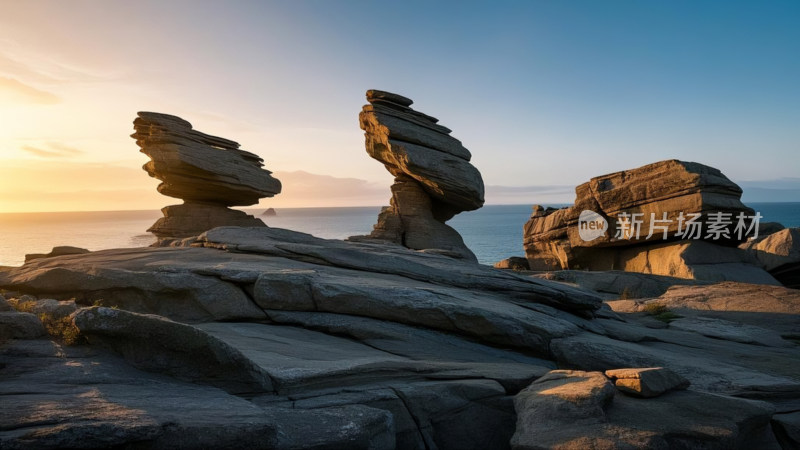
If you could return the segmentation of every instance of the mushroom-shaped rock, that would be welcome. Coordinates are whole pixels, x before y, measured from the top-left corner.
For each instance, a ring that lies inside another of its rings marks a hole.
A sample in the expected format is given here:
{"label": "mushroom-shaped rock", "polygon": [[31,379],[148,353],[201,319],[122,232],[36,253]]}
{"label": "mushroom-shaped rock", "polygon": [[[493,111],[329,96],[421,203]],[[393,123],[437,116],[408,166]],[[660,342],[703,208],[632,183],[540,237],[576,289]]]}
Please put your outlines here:
{"label": "mushroom-shaped rock", "polygon": [[385,165],[386,169],[395,177],[390,205],[381,212],[373,231],[369,236],[350,239],[376,239],[394,242],[416,250],[435,249],[457,257],[475,260],[475,256],[464,244],[460,235],[444,223],[458,213],[480,208],[484,202],[484,185],[479,171],[470,164],[471,154],[459,141],[450,135],[451,130],[438,124],[437,119],[409,108],[413,101],[398,94],[370,89],[367,93],[368,105],[364,106],[359,116],[361,128],[365,131],[365,146],[368,154]]}
{"label": "mushroom-shaped rock", "polygon": [[142,167],[149,175],[163,181],[158,187],[159,193],[184,200],[184,204],[169,206],[162,209],[164,217],[158,220],[149,230],[161,238],[174,238],[194,236],[217,226],[266,226],[263,222],[243,212],[227,208],[231,206],[242,206],[256,204],[261,198],[274,196],[282,191],[280,181],[272,177],[270,171],[263,169],[263,161],[258,155],[239,149],[239,144],[230,140],[205,134],[193,129],[190,123],[176,116],[151,112],[139,112],[134,122],[135,133],[131,135],[140,147],[140,151],[152,159]]}

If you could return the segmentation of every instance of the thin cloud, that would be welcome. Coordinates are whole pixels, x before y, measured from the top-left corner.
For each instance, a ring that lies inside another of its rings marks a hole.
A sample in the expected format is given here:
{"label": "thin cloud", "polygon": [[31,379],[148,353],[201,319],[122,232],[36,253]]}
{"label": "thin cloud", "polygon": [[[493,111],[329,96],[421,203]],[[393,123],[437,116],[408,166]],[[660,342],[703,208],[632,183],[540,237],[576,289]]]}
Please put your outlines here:
{"label": "thin cloud", "polygon": [[59,142],[52,142],[48,143],[49,147],[66,155],[78,155],[84,153],[82,150],[69,146]]}
{"label": "thin cloud", "polygon": [[0,98],[5,97],[9,97],[14,100],[30,103],[48,105],[60,103],[61,101],[60,97],[52,93],[38,89],[13,78],[5,77],[0,76]]}
{"label": "thin cloud", "polygon": [[56,142],[51,142],[47,144],[48,149],[45,149],[28,145],[22,146],[21,149],[31,154],[44,158],[65,158],[79,155],[85,152],[78,149]]}
{"label": "thin cloud", "polygon": [[5,76],[30,82],[52,85],[74,82],[90,82],[107,80],[107,76],[94,73],[89,69],[79,67],[72,63],[55,59],[52,55],[42,54],[31,48],[23,48],[14,42],[0,39],[0,74]]}

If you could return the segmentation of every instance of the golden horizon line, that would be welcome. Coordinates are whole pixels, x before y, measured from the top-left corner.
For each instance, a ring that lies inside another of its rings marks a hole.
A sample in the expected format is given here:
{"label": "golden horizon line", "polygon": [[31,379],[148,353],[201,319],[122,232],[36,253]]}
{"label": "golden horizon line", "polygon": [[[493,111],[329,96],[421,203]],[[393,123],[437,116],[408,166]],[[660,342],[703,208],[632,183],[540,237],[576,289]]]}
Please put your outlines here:
{"label": "golden horizon line", "polygon": [[[124,209],[102,210],[62,210],[40,211],[0,211],[0,215],[9,214],[43,214],[66,213],[101,213],[124,212],[160,212],[162,208],[144,209]],[[277,210],[284,209],[307,209],[340,208],[382,208],[389,205],[385,204],[380,205],[344,205],[322,206],[277,206],[247,207],[243,208],[235,207],[231,209],[247,211],[258,210],[264,211],[270,208]],[[526,203],[487,203],[483,206],[532,206],[537,203],[524,202]],[[564,202],[547,203],[550,205],[566,205],[571,204]],[[787,203],[785,202],[775,202],[778,203]],[[472,211],[464,211],[467,213]]]}

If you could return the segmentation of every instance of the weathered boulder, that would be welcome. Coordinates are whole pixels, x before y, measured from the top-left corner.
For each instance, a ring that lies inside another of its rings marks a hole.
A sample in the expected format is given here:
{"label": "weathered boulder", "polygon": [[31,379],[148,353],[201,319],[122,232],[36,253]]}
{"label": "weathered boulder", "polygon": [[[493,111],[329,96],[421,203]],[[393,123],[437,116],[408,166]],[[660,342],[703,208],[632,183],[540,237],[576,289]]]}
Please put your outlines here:
{"label": "weathered boulder", "polygon": [[647,398],[656,397],[672,390],[677,390],[689,388],[690,382],[681,376],[666,368],[660,367],[654,368],[630,368],[606,370],[604,374],[613,381],[616,388],[622,392],[639,397]]}
{"label": "weathered boulder", "polygon": [[516,271],[520,271],[529,270],[529,265],[527,259],[523,257],[510,257],[497,262],[493,266],[494,268],[501,269],[508,269]]}
{"label": "weathered boulder", "polygon": [[44,326],[38,317],[32,313],[12,311],[4,311],[0,312],[0,343],[8,339],[33,339],[46,335]]}
{"label": "weathered boulder", "polygon": [[350,238],[355,239],[369,238],[389,241],[417,250],[436,249],[457,257],[475,260],[474,254],[465,246],[459,234],[444,223],[458,213],[480,208],[484,202],[484,187],[480,172],[470,164],[471,154],[459,141],[448,134],[452,131],[438,124],[438,120],[409,108],[413,101],[399,95],[370,89],[367,93],[369,105],[365,105],[359,116],[360,126],[365,132],[365,146],[368,154],[385,165],[386,169],[395,177],[390,205],[381,212],[373,231],[369,236]]}
{"label": "weathered boulder", "polygon": [[615,388],[600,372],[554,371],[533,383],[514,398],[517,414],[517,429],[510,443],[513,449],[566,449],[681,448],[728,449],[777,448],[777,444],[769,429],[769,420],[774,409],[767,403],[688,391],[675,392],[653,399],[645,399],[614,395]]}
{"label": "weathered boulder", "polygon": [[[573,207],[558,209],[534,207],[534,212],[524,228],[524,248],[532,270],[586,269],[593,270],[638,270],[634,267],[628,269],[623,267],[632,259],[638,258],[650,248],[641,244],[662,245],[664,240],[673,241],[682,239],[705,240],[716,244],[733,245],[755,234],[754,211],[740,202],[742,190],[718,170],[698,163],[667,160],[637,168],[596,177],[576,188],[576,200]],[[651,269],[649,273],[678,276],[673,273]],[[628,252],[623,255],[619,254],[621,249]],[[700,224],[691,227],[690,222]]]}
{"label": "weathered boulder", "polygon": [[773,270],[785,264],[800,262],[800,228],[786,228],[769,235],[762,239],[750,241],[739,246],[741,248],[753,254],[762,267],[768,270]]}
{"label": "weathered boulder", "polygon": [[[602,373],[565,370],[554,370],[535,381],[516,395],[514,401],[518,415],[516,432],[511,447],[526,448],[521,441],[523,436],[534,436],[546,430],[556,429],[556,433],[569,430],[558,430],[564,423],[581,422],[603,416],[603,412],[615,397],[615,388]],[[540,445],[547,447],[544,441]]]}
{"label": "weathered boulder", "polygon": [[753,256],[759,265],[769,272],[786,287],[800,288],[800,228],[787,228],[775,232],[761,239],[750,241],[739,246]]}
{"label": "weathered boulder", "polygon": [[239,144],[230,140],[205,134],[193,129],[190,123],[176,116],[150,112],[140,112],[134,122],[135,132],[132,136],[143,153],[152,159],[143,166],[150,176],[163,180],[157,189],[161,194],[185,200],[184,205],[168,206],[163,210],[165,217],[156,222],[149,230],[161,238],[190,237],[217,226],[229,225],[244,226],[264,226],[263,222],[242,212],[230,210],[227,206],[244,206],[258,203],[259,199],[276,195],[281,192],[281,184],[268,170],[262,169],[263,161],[258,155],[239,149]]}

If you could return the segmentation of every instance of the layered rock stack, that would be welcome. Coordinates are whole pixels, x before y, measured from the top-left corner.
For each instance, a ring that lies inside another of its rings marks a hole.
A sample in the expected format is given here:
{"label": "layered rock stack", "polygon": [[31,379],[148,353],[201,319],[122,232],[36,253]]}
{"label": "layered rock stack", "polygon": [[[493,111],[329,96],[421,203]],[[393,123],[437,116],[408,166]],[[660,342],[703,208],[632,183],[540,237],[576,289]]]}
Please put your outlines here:
{"label": "layered rock stack", "polygon": [[373,158],[383,163],[388,171],[395,177],[390,205],[381,212],[370,236],[350,238],[355,239],[368,238],[389,241],[417,250],[436,250],[460,258],[475,260],[475,256],[465,245],[460,234],[444,223],[458,213],[480,208],[484,202],[484,187],[480,172],[470,164],[471,154],[458,140],[449,135],[451,130],[437,123],[437,119],[411,109],[412,100],[397,94],[370,89],[366,94],[369,104],[364,106],[359,116],[360,126],[365,132],[366,152]]}
{"label": "layered rock stack", "polygon": [[142,167],[149,175],[163,181],[158,187],[159,193],[184,200],[184,204],[168,206],[162,209],[164,215],[149,230],[161,239],[190,237],[219,226],[266,227],[262,221],[241,211],[230,209],[229,206],[244,206],[256,204],[261,198],[274,196],[282,191],[280,181],[272,177],[270,171],[262,169],[263,161],[258,155],[239,149],[240,145],[233,141],[194,130],[189,122],[175,116],[150,112],[139,112],[134,122],[135,133],[131,135],[140,147],[140,151],[152,159]]}
{"label": "layered rock stack", "polygon": [[559,209],[534,207],[533,215],[524,227],[524,247],[531,270],[587,269],[592,270],[624,270],[690,278],[717,279],[719,274],[701,274],[702,268],[689,266],[715,265],[717,270],[733,272],[749,272],[745,276],[760,276],[751,271],[747,258],[734,246],[757,233],[753,223],[755,212],[740,201],[742,190],[717,169],[699,163],[667,160],[637,168],[596,177],[576,188],[575,206]]}

